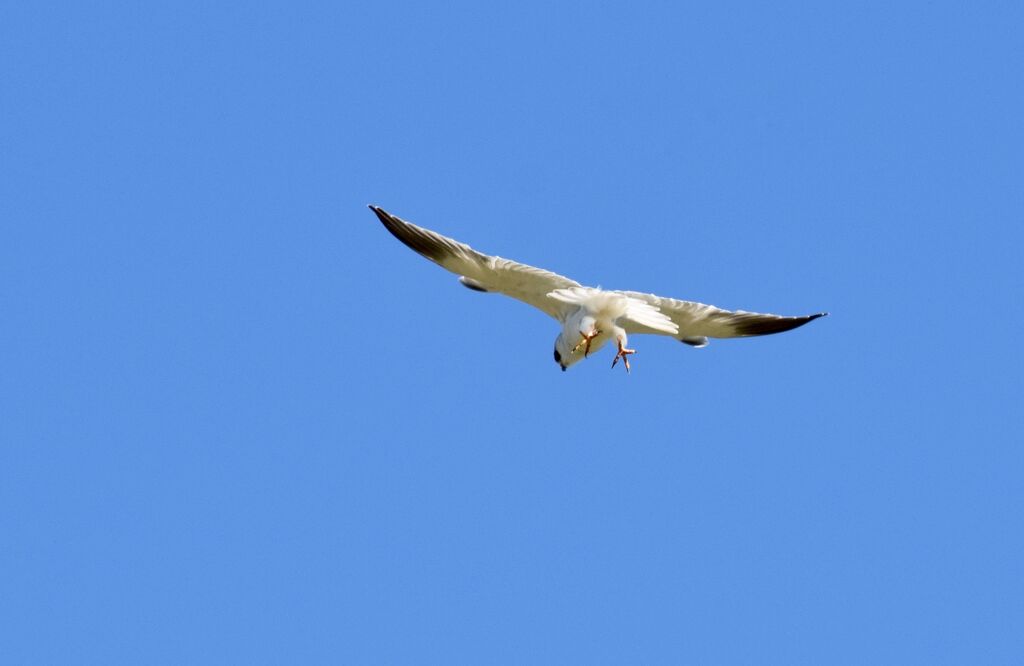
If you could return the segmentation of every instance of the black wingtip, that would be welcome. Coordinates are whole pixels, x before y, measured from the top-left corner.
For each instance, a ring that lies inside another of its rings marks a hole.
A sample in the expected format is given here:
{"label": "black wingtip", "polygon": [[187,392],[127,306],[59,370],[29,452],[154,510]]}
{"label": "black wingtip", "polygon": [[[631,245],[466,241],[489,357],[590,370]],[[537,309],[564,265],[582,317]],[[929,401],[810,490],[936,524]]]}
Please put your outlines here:
{"label": "black wingtip", "polygon": [[448,250],[438,237],[394,216],[377,206],[369,205],[368,207],[374,212],[384,226],[390,233],[407,246],[427,258],[440,265],[448,254]]}
{"label": "black wingtip", "polygon": [[378,218],[383,225],[393,234],[400,239],[402,238],[399,232],[401,228],[400,222],[393,216],[380,207],[375,205],[370,204],[368,207]]}
{"label": "black wingtip", "polygon": [[745,316],[733,324],[733,328],[739,336],[755,336],[779,333],[795,329],[823,316],[827,316],[828,313],[817,313],[812,315],[793,317],[763,317],[756,315]]}

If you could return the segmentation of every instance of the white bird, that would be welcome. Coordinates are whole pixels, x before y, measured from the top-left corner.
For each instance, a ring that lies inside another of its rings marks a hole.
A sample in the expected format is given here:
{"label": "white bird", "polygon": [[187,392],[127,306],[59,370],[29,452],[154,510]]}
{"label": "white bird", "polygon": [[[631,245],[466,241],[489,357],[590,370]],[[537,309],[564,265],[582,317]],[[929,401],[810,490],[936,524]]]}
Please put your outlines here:
{"label": "white bird", "polygon": [[617,348],[612,367],[621,359],[628,374],[630,369],[629,358],[636,351],[627,347],[627,333],[668,335],[694,347],[706,347],[709,338],[726,338],[755,336],[789,331],[828,313],[792,317],[726,310],[696,302],[685,301],[632,291],[616,291],[584,286],[573,280],[549,271],[473,250],[470,246],[400,219],[371,204],[371,209],[390,232],[407,246],[444,268],[460,276],[459,281],[471,290],[501,293],[536,307],[558,321],[562,328],[554,344],[554,359],[563,370],[594,353],[610,341],[615,341]]}

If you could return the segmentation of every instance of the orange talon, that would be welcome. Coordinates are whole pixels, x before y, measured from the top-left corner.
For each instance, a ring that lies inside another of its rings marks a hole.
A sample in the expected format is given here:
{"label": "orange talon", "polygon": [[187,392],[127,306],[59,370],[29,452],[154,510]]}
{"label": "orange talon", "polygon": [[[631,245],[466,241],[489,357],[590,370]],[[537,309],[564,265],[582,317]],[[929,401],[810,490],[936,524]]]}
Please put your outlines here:
{"label": "orange talon", "polygon": [[618,340],[618,352],[613,360],[612,366],[610,367],[614,368],[620,358],[622,358],[627,374],[630,372],[630,366],[628,356],[636,353],[636,350],[624,348],[621,340]]}
{"label": "orange talon", "polygon": [[592,340],[598,336],[602,331],[596,330],[589,336],[581,332],[581,341],[571,350],[575,354],[581,347],[585,347],[585,358],[589,356],[590,349]]}

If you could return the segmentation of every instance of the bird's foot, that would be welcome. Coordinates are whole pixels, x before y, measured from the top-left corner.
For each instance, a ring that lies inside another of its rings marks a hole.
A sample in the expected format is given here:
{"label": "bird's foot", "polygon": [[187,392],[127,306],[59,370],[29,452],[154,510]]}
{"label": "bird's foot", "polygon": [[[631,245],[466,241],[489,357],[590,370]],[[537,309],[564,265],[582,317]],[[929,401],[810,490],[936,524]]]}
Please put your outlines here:
{"label": "bird's foot", "polygon": [[589,335],[585,334],[581,332],[581,340],[572,350],[573,353],[577,353],[582,347],[586,358],[589,354],[592,340],[598,336],[602,331],[596,329]]}
{"label": "bird's foot", "polygon": [[626,372],[630,373],[630,366],[628,356],[636,353],[636,350],[625,348],[621,340],[618,340],[618,352],[613,360],[612,366],[610,367],[614,368],[620,358],[622,359]]}

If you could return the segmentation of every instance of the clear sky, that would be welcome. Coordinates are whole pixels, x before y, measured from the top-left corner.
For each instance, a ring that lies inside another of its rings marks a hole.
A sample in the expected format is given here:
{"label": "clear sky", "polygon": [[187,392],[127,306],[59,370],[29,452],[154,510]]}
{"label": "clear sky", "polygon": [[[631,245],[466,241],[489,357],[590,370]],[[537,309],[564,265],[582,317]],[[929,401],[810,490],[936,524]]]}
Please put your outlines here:
{"label": "clear sky", "polygon": [[[1024,172],[1024,13],[1019,3],[300,3],[260,4],[6,3],[0,11],[0,644],[4,663],[284,663],[1007,664],[1024,662],[1021,363]],[[794,332],[691,349],[668,338],[634,337],[633,374],[610,368],[610,350],[562,374],[551,358],[556,323],[514,300],[472,292],[392,238],[365,206],[371,203],[489,252],[551,269],[590,285],[641,290],[738,309],[787,314],[833,313]]]}

